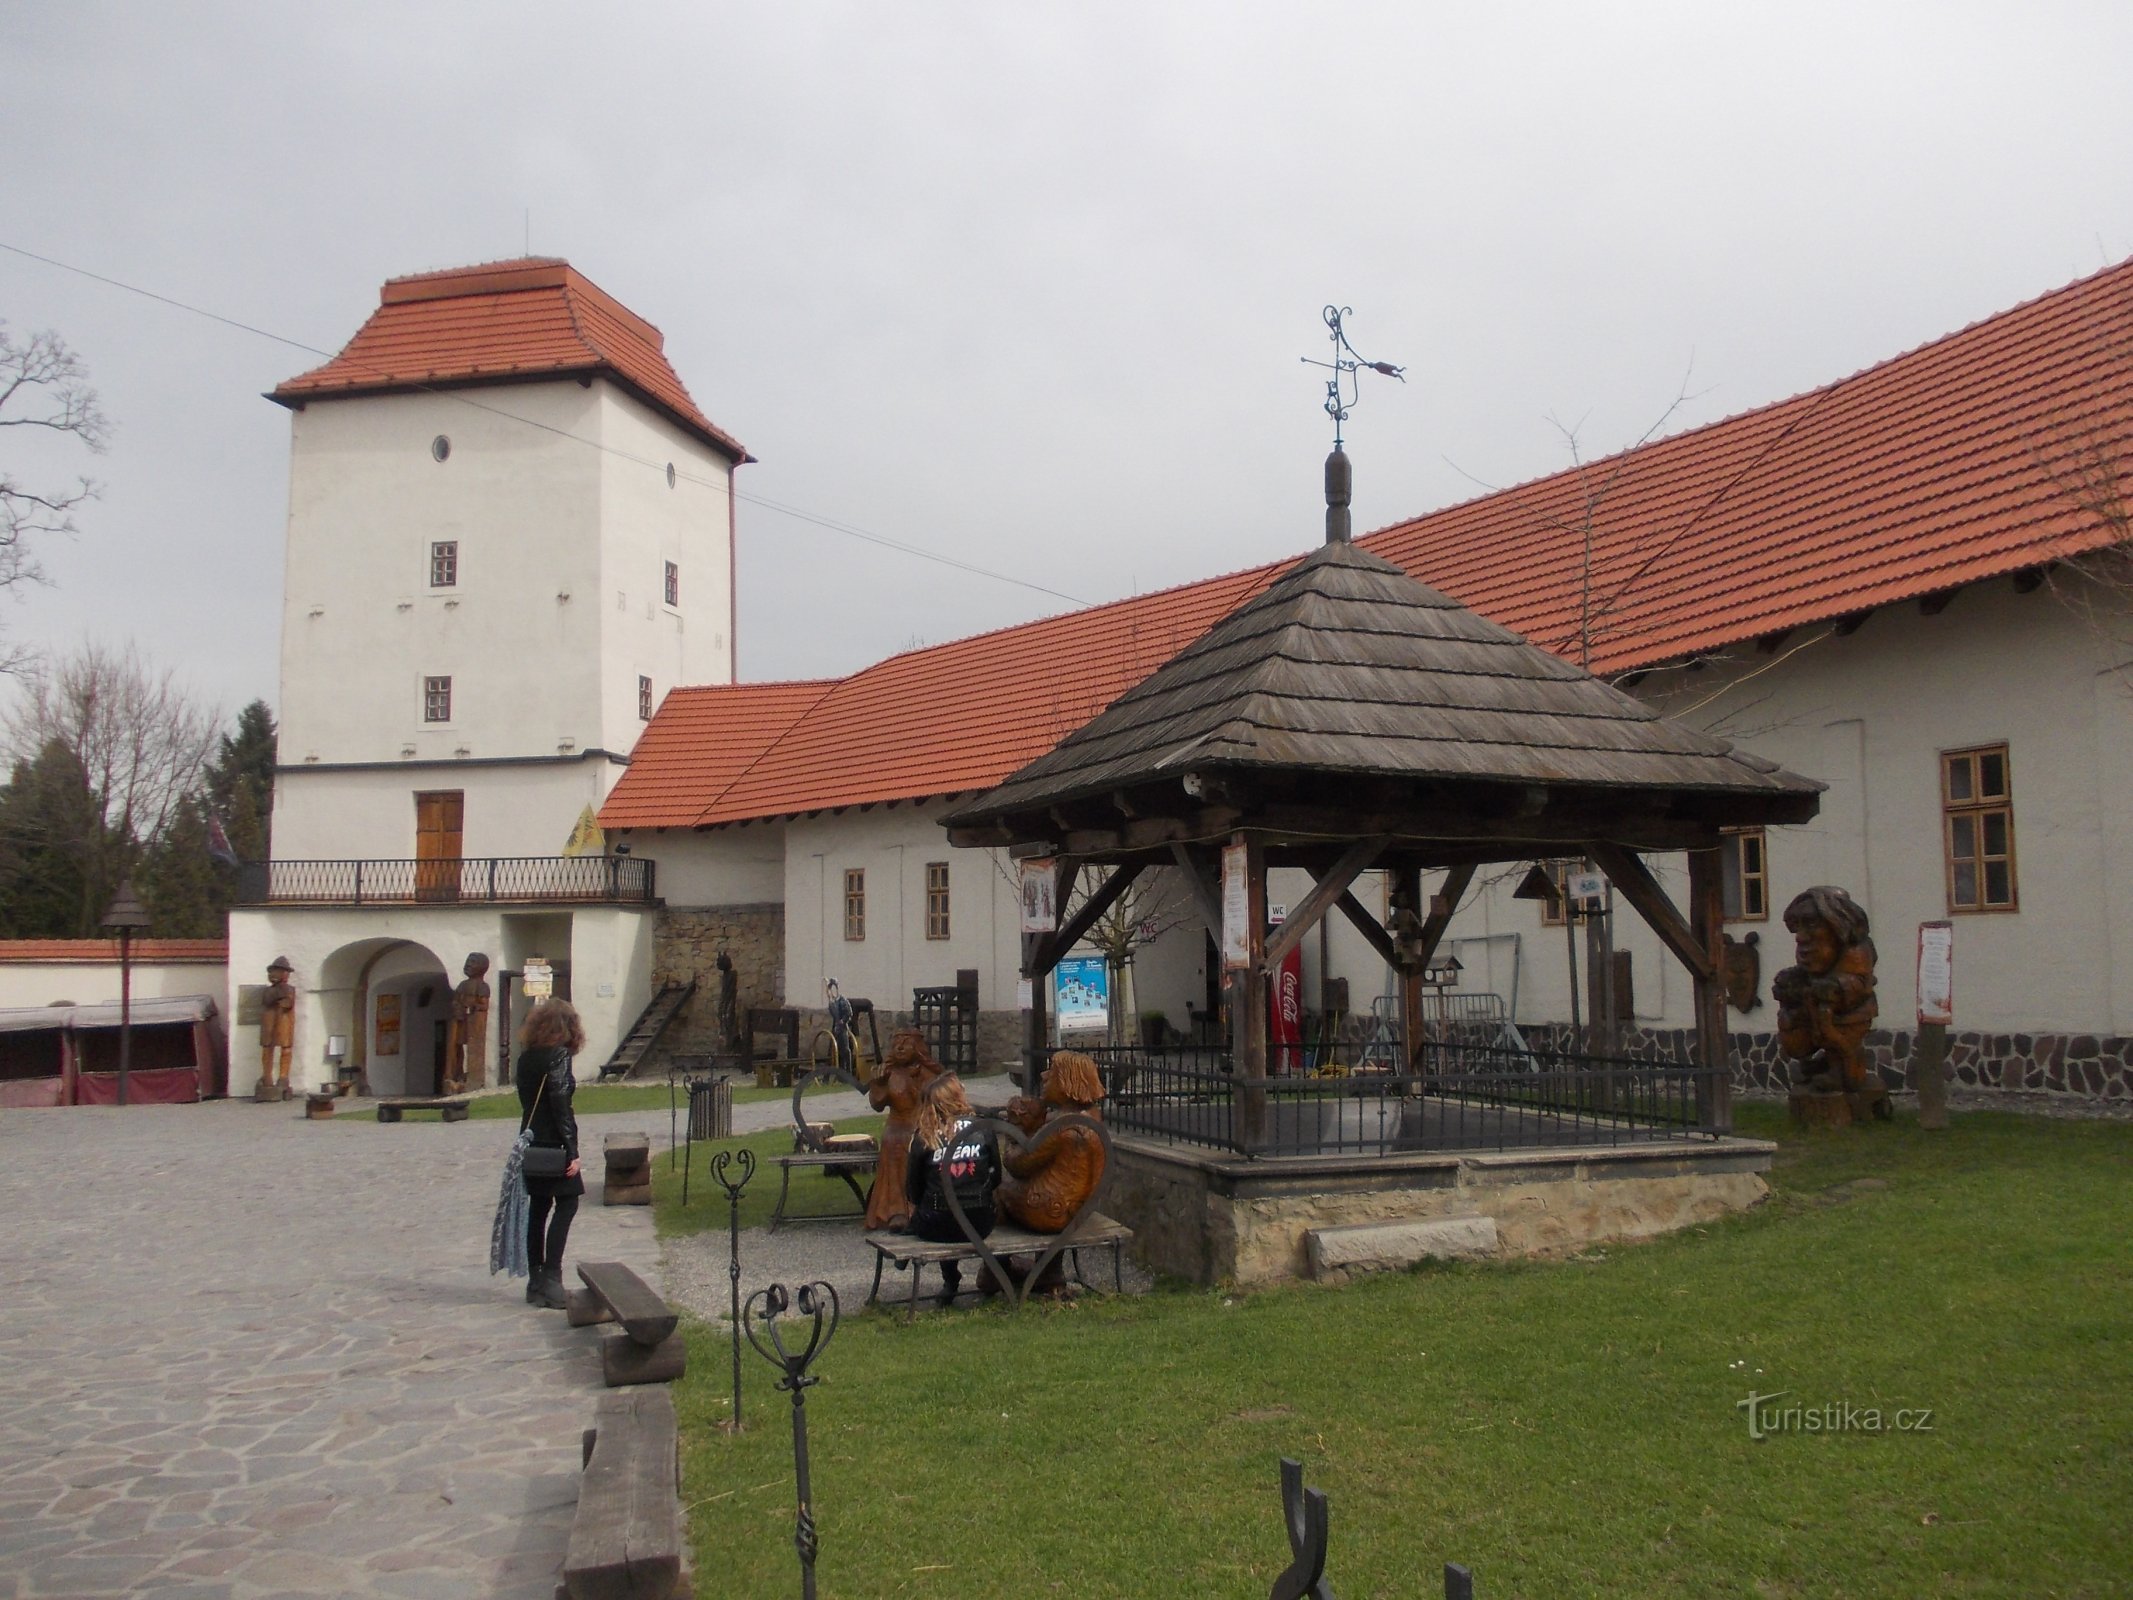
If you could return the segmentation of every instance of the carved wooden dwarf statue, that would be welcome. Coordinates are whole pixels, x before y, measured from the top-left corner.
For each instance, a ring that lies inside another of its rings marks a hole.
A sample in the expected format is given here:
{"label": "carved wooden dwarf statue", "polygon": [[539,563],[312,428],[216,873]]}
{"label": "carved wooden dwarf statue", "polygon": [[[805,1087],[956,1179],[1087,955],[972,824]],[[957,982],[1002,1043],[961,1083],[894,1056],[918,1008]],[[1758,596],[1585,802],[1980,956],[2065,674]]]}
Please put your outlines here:
{"label": "carved wooden dwarf statue", "polygon": [[[1033,1232],[1055,1234],[1067,1228],[1103,1178],[1105,1153],[1101,1138],[1091,1129],[1078,1125],[1065,1129],[1038,1148],[1010,1150],[996,1198],[996,1205],[1017,1224]],[[1094,1061],[1087,1055],[1062,1050],[1054,1055],[1043,1079],[1041,1101],[1019,1095],[1007,1105],[1006,1118],[1034,1137],[1053,1116],[1077,1112],[1100,1119],[1097,1107],[1106,1094]]]}
{"label": "carved wooden dwarf statue", "polygon": [[906,1193],[907,1167],[919,1101],[924,1090],[946,1069],[931,1055],[919,1031],[905,1028],[894,1035],[878,1070],[866,1088],[870,1107],[887,1114],[875,1176],[862,1225],[865,1229],[898,1228],[909,1222],[912,1208]]}
{"label": "carved wooden dwarf statue", "polygon": [[465,978],[453,991],[443,1093],[458,1094],[470,1086],[478,1088],[485,1086],[486,1035],[491,1002],[491,989],[485,978],[491,961],[483,952],[473,952],[466,959],[463,969]]}
{"label": "carved wooden dwarf statue", "polygon": [[1886,1115],[1886,1089],[1869,1064],[1863,1040],[1878,1016],[1875,968],[1877,958],[1866,913],[1842,887],[1820,886],[1802,892],[1787,906],[1783,920],[1795,937],[1797,963],[1775,975],[1771,992],[1778,1005],[1777,1032],[1781,1051],[1793,1061],[1800,1086],[1814,1093],[1865,1095],[1874,1098],[1876,1115]]}
{"label": "carved wooden dwarf statue", "polygon": [[[294,968],[285,956],[278,956],[267,969],[268,985],[262,998],[259,1031],[261,1054],[261,1093],[274,1084],[286,1098],[294,1044],[294,1016],[297,994],[289,980]],[[279,1051],[278,1072],[275,1058]]]}

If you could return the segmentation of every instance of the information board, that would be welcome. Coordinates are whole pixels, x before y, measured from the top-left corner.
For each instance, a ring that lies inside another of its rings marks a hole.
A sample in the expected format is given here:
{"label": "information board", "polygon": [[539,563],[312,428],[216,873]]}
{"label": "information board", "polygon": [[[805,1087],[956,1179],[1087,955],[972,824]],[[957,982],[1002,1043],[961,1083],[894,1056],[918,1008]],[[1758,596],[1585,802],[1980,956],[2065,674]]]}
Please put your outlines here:
{"label": "information board", "polygon": [[1060,961],[1054,974],[1057,1026],[1060,1032],[1105,1031],[1109,1024],[1108,967],[1104,957],[1068,957]]}
{"label": "information board", "polygon": [[1946,920],[1922,923],[1919,928],[1917,989],[1918,1021],[1921,1026],[1952,1024],[1952,924]]}

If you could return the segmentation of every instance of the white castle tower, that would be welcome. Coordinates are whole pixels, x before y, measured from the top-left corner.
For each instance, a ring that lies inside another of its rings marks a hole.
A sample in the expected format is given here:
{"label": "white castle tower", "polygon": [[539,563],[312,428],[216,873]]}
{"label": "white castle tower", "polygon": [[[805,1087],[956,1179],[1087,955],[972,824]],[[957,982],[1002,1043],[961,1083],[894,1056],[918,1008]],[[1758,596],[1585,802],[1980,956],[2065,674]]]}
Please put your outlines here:
{"label": "white castle tower", "polygon": [[[603,801],[661,696],[675,685],[731,682],[734,657],[733,471],[748,455],[701,413],[664,355],[662,334],[561,260],[527,259],[388,280],[376,311],[336,357],[271,392],[293,412],[272,867],[231,922],[233,1090],[251,1083],[244,986],[262,981],[267,960],[286,953],[297,968],[299,1078],[362,1077],[377,1092],[427,1093],[437,1083],[450,990],[468,952],[487,953],[504,992],[528,956],[546,957],[587,1021],[589,1071],[642,1009],[655,887],[648,862],[586,851],[578,820]],[[489,1056],[516,1010],[498,1003],[489,1026]]]}

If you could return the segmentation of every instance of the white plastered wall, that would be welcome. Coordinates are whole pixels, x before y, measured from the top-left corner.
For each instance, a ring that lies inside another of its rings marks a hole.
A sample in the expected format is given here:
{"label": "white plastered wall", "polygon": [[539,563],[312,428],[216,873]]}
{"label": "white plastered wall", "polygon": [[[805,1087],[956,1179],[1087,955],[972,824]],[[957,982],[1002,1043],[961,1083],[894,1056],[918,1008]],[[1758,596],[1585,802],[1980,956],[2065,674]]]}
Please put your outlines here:
{"label": "white plastered wall", "polygon": [[671,907],[702,907],[782,902],[786,885],[786,828],[782,822],[770,821],[703,832],[624,830],[612,835],[614,841],[627,843],[633,854],[655,860],[657,893]]}
{"label": "white plastered wall", "polygon": [[[117,960],[105,962],[0,962],[0,1008],[42,1007],[59,1003],[83,1004],[118,1003],[122,978]],[[131,963],[130,988],[135,999],[203,995],[214,997],[219,1007],[226,990],[226,967],[220,962],[136,962]]]}
{"label": "white plastered wall", "polygon": [[[598,610],[602,654],[609,667],[601,693],[599,738],[605,748],[626,752],[633,747],[644,725],[639,716],[638,676],[651,678],[653,706],[675,686],[732,682],[732,567],[729,536],[731,466],[724,457],[628,394],[601,383],[596,420],[603,445],[599,501],[601,528]],[[677,605],[665,604],[665,562],[677,566]]]}
{"label": "white plastered wall", "polygon": [[[357,909],[238,908],[230,914],[231,950],[224,1013],[234,1019],[238,986],[265,982],[266,967],[279,954],[291,959],[298,998],[292,1083],[307,1088],[334,1077],[325,1049],[330,1036],[354,1033],[354,983],[366,958],[376,955],[370,984],[375,995],[380,973],[436,967],[451,987],[459,982],[468,952],[490,954],[492,989],[530,953],[541,953],[569,973],[571,994],[585,1028],[588,1045],[576,1064],[581,1077],[593,1076],[648,1001],[654,912],[644,908],[594,905],[533,912],[463,905]],[[257,1073],[257,1027],[231,1024],[232,1092],[244,1093]],[[514,1030],[526,1011],[521,1000],[507,1017],[501,1003],[493,1008],[488,1049],[492,1070],[501,1030]]]}
{"label": "white plastered wall", "polygon": [[[1741,1031],[1771,1031],[1770,975],[1794,959],[1781,911],[1799,891],[1826,882],[1848,888],[1869,912],[1880,957],[1877,989],[1883,1027],[1909,1028],[1915,1015],[1915,939],[1921,921],[1948,919],[1955,923],[1957,1027],[1998,1032],[2133,1032],[2133,983],[2118,970],[2133,947],[2133,837],[2125,797],[2133,780],[2133,703],[2110,632],[2045,591],[2020,595],[2005,580],[1969,587],[1936,617],[1908,605],[1885,608],[1848,638],[1806,628],[1783,645],[1798,652],[1775,661],[1746,649],[1702,672],[1656,672],[1635,690],[1658,708],[1731,738],[1748,750],[1830,785],[1813,823],[1769,830],[1769,917],[1727,923],[1731,935],[1759,934],[1763,1004],[1728,1021]],[[1939,779],[1941,751],[2004,743],[2009,747],[2020,911],[1951,914],[1947,901]],[[1517,932],[1523,948],[1517,1007],[1522,1021],[1566,1020],[1570,1013],[1563,929],[1543,926],[1538,903],[1510,898],[1516,872],[1474,897],[1450,930],[1455,938]],[[1616,944],[1632,951],[1638,1022],[1651,1026],[1690,1027],[1690,982],[1632,909],[1617,899]],[[1687,904],[1684,859],[1647,858],[1678,906]],[[1454,948],[1472,968],[1469,945]]]}
{"label": "white plastered wall", "polygon": [[277,778],[274,809],[274,854],[281,860],[405,859],[415,854],[417,793],[458,790],[464,795],[462,857],[549,856],[561,854],[584,807],[598,808],[623,769],[620,764],[597,757],[561,763],[504,766],[414,765],[347,771],[284,770]]}
{"label": "white plastered wall", "polygon": [[[675,684],[731,681],[730,464],[725,457],[604,379],[484,387],[469,405],[454,392],[317,399],[292,415],[290,499],[282,637],[280,760],[286,770],[276,804],[275,851],[281,859],[403,857],[413,853],[414,792],[459,789],[467,795],[463,855],[559,853],[584,806],[599,806],[622,768],[596,751],[625,757],[641,733],[639,676],[652,679],[654,702]],[[451,678],[450,720],[427,722],[423,689],[428,676]],[[456,583],[431,586],[431,546],[457,543]],[[664,562],[679,566],[679,605],[664,605]],[[441,463],[431,447],[440,436],[451,442]]]}

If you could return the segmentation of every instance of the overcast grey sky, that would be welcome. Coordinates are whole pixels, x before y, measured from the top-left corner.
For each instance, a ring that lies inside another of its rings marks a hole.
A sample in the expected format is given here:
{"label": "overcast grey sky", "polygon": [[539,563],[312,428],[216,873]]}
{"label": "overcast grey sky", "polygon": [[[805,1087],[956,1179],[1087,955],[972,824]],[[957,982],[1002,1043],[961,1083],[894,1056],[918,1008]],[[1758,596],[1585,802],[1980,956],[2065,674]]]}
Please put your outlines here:
{"label": "overcast grey sky", "polygon": [[[1350,425],[1359,527],[1374,527],[1568,464],[1550,415],[1577,422],[1588,454],[1627,442],[1663,411],[1694,361],[1688,427],[1834,379],[2133,252],[2133,7],[2122,4],[1243,5],[430,4],[0,5],[0,239],[329,350],[355,332],[387,276],[519,254],[561,254],[655,324],[702,409],[762,459],[740,475],[741,674],[751,679],[847,672],[891,652],[1063,609],[1060,600],[870,547],[759,504],[771,500],[1098,601],[1302,551],[1321,536],[1319,464],[1330,439],[1314,372],[1324,301],[1348,303],[1361,352],[1408,366],[1407,385],[1373,384]],[[78,541],[43,552],[56,584],[0,606],[9,633],[49,645],[132,638],[228,707],[275,694],[288,415],[259,394],[314,361],[301,352],[0,251],[0,312],[17,334],[56,327],[86,360],[117,429]]]}

